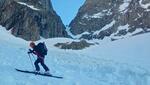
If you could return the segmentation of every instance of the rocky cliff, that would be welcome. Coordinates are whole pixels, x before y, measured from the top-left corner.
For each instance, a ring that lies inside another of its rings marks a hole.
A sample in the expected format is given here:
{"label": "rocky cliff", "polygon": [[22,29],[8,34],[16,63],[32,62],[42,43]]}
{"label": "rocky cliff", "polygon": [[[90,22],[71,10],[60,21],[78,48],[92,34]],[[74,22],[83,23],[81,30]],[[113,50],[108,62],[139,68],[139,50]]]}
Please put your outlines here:
{"label": "rocky cliff", "polygon": [[111,40],[113,40],[123,38],[126,36],[132,36],[137,34],[149,32],[150,30],[150,0],[86,0],[86,1],[83,6],[79,9],[77,16],[73,19],[69,26],[70,28],[71,33],[75,35],[80,35],[80,38],[91,39],[95,38],[98,39],[104,39],[106,36],[111,38]]}
{"label": "rocky cliff", "polygon": [[11,30],[11,32],[14,36],[24,38],[22,39],[29,40],[39,40],[42,36],[43,38],[60,37],[66,37],[68,36],[65,30],[65,27],[60,18],[53,9],[52,5],[50,0],[0,0],[0,25],[5,26],[7,30]]}

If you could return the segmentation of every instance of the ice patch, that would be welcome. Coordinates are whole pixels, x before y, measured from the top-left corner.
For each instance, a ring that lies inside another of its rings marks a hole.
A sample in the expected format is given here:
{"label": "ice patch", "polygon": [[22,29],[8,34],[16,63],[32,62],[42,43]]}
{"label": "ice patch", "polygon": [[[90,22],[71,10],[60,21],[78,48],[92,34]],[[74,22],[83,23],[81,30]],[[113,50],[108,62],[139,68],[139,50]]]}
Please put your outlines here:
{"label": "ice patch", "polygon": [[120,5],[119,10],[120,11],[123,13],[125,13],[127,11],[127,7],[128,7],[131,1],[132,0],[124,0],[122,5]]}
{"label": "ice patch", "polygon": [[23,2],[16,2],[22,5],[26,6],[34,10],[41,10],[37,8],[36,9],[33,5],[29,5]]}
{"label": "ice patch", "polygon": [[150,27],[149,29],[146,30],[149,31],[150,31]]}
{"label": "ice patch", "polygon": [[129,25],[128,24],[124,26],[119,26],[118,29],[118,31],[110,36],[111,38],[116,39],[121,39],[133,36],[133,35],[143,31],[143,29],[142,28],[138,28],[133,32],[132,33],[128,32],[126,35],[116,36],[119,32],[120,30],[124,30],[128,31],[129,29]]}
{"label": "ice patch", "polygon": [[116,21],[114,19],[112,22],[106,25],[101,29],[97,31],[96,31],[92,34],[96,35],[100,33],[100,32],[105,30],[111,27],[115,24]]}
{"label": "ice patch", "polygon": [[150,3],[144,4],[141,2],[144,0],[140,0],[139,2],[142,8],[146,9],[146,11],[150,11],[150,9],[147,8],[150,7]]}
{"label": "ice patch", "polygon": [[87,32],[84,32],[80,34],[76,35],[73,35],[70,31],[70,27],[68,27],[67,26],[66,31],[68,34],[69,35],[74,39],[79,39],[79,38],[83,36],[81,35],[86,35],[87,33],[87,35],[91,33]]}
{"label": "ice patch", "polygon": [[118,31],[122,30],[126,30],[124,29],[129,30],[129,24],[126,25],[122,26],[120,26],[118,27]]}
{"label": "ice patch", "polygon": [[83,20],[85,18],[89,20],[92,18],[103,18],[103,16],[107,15],[111,15],[112,14],[111,9],[107,10],[102,10],[102,12],[99,12],[92,15],[85,14],[82,18]]}

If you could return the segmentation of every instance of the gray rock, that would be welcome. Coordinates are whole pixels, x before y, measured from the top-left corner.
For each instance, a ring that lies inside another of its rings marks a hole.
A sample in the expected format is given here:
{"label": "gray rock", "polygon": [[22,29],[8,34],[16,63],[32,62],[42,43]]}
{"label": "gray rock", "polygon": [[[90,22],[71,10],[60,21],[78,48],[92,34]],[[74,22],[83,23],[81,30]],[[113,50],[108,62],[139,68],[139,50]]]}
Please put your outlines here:
{"label": "gray rock", "polygon": [[39,40],[41,36],[42,37],[44,38],[61,37],[68,37],[68,36],[65,30],[65,27],[60,18],[53,9],[52,6],[51,1],[49,0],[0,0],[0,25],[5,26],[7,30],[11,30],[11,32],[14,36],[24,38],[22,39],[29,40]]}
{"label": "gray rock", "polygon": [[53,46],[55,46],[60,48],[61,49],[68,49],[77,50],[81,50],[91,46],[92,45],[94,45],[94,43],[88,43],[87,41],[83,40],[82,40],[78,42],[74,41],[70,43],[69,42],[63,43],[58,43]]}

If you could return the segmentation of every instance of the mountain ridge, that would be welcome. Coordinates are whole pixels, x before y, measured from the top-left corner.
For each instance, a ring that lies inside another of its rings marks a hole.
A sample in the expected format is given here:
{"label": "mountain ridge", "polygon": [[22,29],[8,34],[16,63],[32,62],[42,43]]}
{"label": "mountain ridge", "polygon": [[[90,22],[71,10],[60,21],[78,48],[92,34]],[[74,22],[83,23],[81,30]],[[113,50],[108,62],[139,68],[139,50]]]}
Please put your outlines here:
{"label": "mountain ridge", "polygon": [[[144,32],[142,33],[149,32],[150,30],[150,7],[150,1],[148,0],[104,0],[86,0],[86,1],[83,6],[79,9],[77,16],[73,19],[69,26],[72,34],[77,35],[81,34],[83,35],[79,38],[88,39],[103,39],[106,37],[111,37],[112,39],[113,40],[123,38],[123,36],[125,36],[129,34],[133,34],[131,36],[140,32]],[[139,32],[136,31],[138,30]],[[86,32],[88,33],[85,33]]]}

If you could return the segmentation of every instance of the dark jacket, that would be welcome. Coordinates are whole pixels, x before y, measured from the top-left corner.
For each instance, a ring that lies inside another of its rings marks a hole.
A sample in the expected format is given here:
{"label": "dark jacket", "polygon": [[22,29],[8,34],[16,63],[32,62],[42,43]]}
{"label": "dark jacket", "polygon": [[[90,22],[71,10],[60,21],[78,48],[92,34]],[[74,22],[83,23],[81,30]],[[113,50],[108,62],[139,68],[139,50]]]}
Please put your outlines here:
{"label": "dark jacket", "polygon": [[32,54],[33,52],[36,56],[37,55],[38,58],[44,58],[45,56],[41,54],[40,49],[39,50],[38,46],[34,46],[33,51],[32,49]]}

